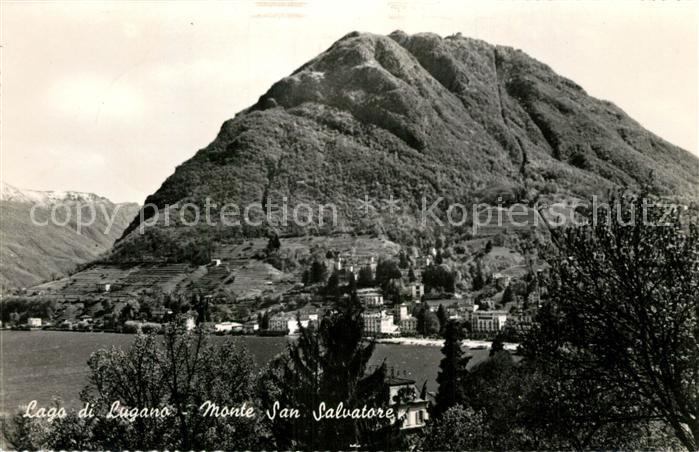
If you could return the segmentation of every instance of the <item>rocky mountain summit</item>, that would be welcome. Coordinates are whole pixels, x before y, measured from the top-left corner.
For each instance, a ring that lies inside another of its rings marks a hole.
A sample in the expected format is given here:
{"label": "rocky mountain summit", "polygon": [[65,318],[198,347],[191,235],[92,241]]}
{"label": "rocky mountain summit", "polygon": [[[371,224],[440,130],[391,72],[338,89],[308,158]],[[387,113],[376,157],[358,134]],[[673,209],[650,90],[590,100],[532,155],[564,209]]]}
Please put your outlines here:
{"label": "rocky mountain summit", "polygon": [[[272,228],[286,234],[350,232],[380,232],[395,240],[435,231],[418,223],[422,205],[444,198],[436,212],[442,216],[449,203],[534,203],[539,200],[603,194],[612,187],[647,188],[661,195],[699,198],[699,159],[646,130],[614,104],[589,96],[582,88],[521,51],[457,35],[444,38],[428,33],[410,35],[397,31],[387,36],[354,32],[343,37],[324,52],[272,86],[256,104],[224,122],[216,139],[179,167],[146,202],[143,213],[145,221],[188,202],[203,205],[207,197],[218,206],[229,202],[240,206],[286,199],[289,206],[305,203],[334,204],[339,212],[337,224],[280,227],[267,219],[258,227],[228,228],[174,224],[156,226],[160,240],[164,234],[177,247],[203,236],[223,240],[230,234],[246,236],[265,234]],[[118,260],[121,248],[133,248],[138,241],[153,240],[136,231],[142,219],[136,218],[128,227],[113,256]],[[382,208],[386,199],[398,200],[398,211]],[[372,208],[358,209],[358,200],[374,199]]]}

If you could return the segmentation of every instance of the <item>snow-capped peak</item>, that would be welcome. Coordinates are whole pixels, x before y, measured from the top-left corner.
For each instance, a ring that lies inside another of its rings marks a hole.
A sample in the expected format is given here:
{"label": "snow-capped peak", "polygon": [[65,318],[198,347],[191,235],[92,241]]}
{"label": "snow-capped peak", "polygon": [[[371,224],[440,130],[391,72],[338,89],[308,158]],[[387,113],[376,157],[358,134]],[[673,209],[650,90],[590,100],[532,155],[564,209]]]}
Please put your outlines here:
{"label": "snow-capped peak", "polygon": [[0,200],[5,201],[46,205],[70,202],[79,202],[83,203],[100,202],[110,202],[108,199],[91,193],[80,192],[76,191],[42,191],[17,188],[3,181],[0,184]]}

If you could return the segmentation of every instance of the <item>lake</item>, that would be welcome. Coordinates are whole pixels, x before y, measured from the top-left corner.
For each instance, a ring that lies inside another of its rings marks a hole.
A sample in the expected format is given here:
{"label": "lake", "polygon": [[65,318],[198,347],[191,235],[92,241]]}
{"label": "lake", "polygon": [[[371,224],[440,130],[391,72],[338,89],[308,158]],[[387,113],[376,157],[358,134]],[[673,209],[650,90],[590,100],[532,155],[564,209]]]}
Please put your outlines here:
{"label": "lake", "polygon": [[[108,333],[83,333],[52,331],[16,331],[2,330],[0,334],[0,414],[13,413],[21,405],[35,399],[41,405],[48,405],[54,397],[60,397],[64,406],[75,407],[80,404],[79,393],[85,384],[88,372],[87,361],[92,352],[113,346],[127,348],[134,339],[132,335]],[[369,365],[377,365],[384,361],[395,370],[396,375],[414,379],[420,387],[427,380],[429,391],[435,391],[438,366],[442,356],[439,347],[429,346],[389,344],[377,344]],[[239,340],[249,349],[258,368],[284,349],[290,337],[272,337],[240,336]],[[470,350],[469,354],[475,355],[475,362],[488,355],[488,350]],[[216,335],[213,340],[221,340]]]}

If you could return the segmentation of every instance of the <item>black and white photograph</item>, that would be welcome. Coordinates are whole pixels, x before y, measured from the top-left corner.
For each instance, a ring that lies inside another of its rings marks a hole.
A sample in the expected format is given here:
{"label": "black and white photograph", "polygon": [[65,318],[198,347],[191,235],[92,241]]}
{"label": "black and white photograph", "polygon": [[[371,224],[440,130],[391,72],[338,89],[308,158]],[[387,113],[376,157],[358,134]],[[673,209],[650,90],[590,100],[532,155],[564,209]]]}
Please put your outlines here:
{"label": "black and white photograph", "polygon": [[453,451],[699,451],[699,1],[658,1],[256,0],[200,1],[180,0],[0,0],[0,450]]}

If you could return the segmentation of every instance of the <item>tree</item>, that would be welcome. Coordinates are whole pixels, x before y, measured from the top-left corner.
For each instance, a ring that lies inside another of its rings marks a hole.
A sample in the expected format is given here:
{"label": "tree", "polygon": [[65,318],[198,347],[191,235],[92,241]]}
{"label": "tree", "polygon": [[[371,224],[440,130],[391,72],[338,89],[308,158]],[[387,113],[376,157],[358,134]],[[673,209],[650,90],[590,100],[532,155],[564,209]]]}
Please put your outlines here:
{"label": "tree", "polygon": [[493,450],[493,443],[484,414],[465,407],[461,405],[455,405],[447,410],[442,416],[430,422],[425,431],[419,449],[428,451],[461,450]]}
{"label": "tree", "polygon": [[147,299],[142,299],[139,303],[139,316],[140,320],[146,321],[150,320],[152,316],[152,312],[151,301]]}
{"label": "tree", "polygon": [[437,316],[439,323],[440,327],[439,332],[443,333],[446,327],[448,321],[448,317],[445,309],[443,305],[441,304],[440,304],[437,311]]}
{"label": "tree", "polygon": [[467,362],[471,357],[464,358],[461,343],[463,339],[463,331],[455,321],[451,321],[446,324],[444,332],[444,344],[441,350],[443,357],[440,363],[437,379],[439,386],[433,410],[433,416],[438,417],[451,407],[464,401],[464,395],[462,391],[462,382]]}
{"label": "tree", "polygon": [[474,291],[481,290],[485,285],[485,280],[482,269],[480,260],[476,260],[476,267],[471,267],[472,279],[472,287]]}
{"label": "tree", "polygon": [[259,329],[262,330],[268,330],[269,328],[269,322],[270,318],[269,313],[268,311],[264,311],[260,316],[258,316]]}
{"label": "tree", "polygon": [[408,279],[411,283],[416,281],[417,279],[414,270],[412,266],[410,266],[408,274]]}
{"label": "tree", "polygon": [[423,325],[424,325],[422,333],[427,336],[430,336],[438,334],[440,330],[440,325],[439,320],[436,314],[428,310],[424,310],[424,316]]}
{"label": "tree", "polygon": [[357,287],[357,281],[353,272],[348,272],[347,277],[348,282],[346,290],[347,294],[350,295],[356,293]]}
{"label": "tree", "polygon": [[369,266],[365,266],[360,269],[358,274],[357,283],[358,288],[365,288],[374,286],[375,283],[372,270]]}
{"label": "tree", "polygon": [[277,252],[280,249],[281,245],[280,239],[277,233],[274,233],[274,234],[270,236],[268,241],[267,248],[266,247],[268,254],[269,254]]}
{"label": "tree", "polygon": [[[200,290],[199,292],[191,295],[190,300],[190,305],[198,315],[196,320],[197,324],[205,322],[209,322],[211,320],[210,311],[210,296],[205,296]],[[240,317],[244,317],[241,314]]]}
{"label": "tree", "polygon": [[110,314],[112,313],[114,309],[114,305],[112,301],[108,299],[101,301],[101,310],[102,310],[104,314]]}
{"label": "tree", "polygon": [[399,304],[401,301],[401,293],[400,286],[394,281],[386,285],[386,286],[383,290],[384,297],[384,301],[390,303],[395,304]]}
{"label": "tree", "polygon": [[569,163],[574,166],[583,169],[590,169],[591,165],[586,155],[580,150],[575,150],[571,155],[569,159]]}
{"label": "tree", "polygon": [[362,449],[393,448],[398,446],[398,425],[384,419],[324,419],[317,421],[309,415],[323,401],[327,407],[335,408],[341,401],[347,408],[366,407],[385,407],[389,399],[389,391],[385,382],[386,370],[385,364],[368,373],[367,366],[374,349],[374,343],[366,343],[363,339],[362,307],[355,295],[336,301],[335,309],[324,316],[317,330],[312,328],[301,328],[298,340],[290,344],[286,354],[276,359],[263,374],[260,385],[260,398],[265,409],[270,409],[275,401],[297,408],[306,415],[297,419],[277,418],[270,424],[277,449],[327,449],[336,450],[347,449],[350,444],[361,444]]}
{"label": "tree", "polygon": [[400,279],[402,275],[398,266],[396,262],[392,260],[379,260],[376,269],[375,280],[377,285],[383,289],[386,290],[388,286],[392,281],[396,279]]}
{"label": "tree", "polygon": [[454,292],[455,279],[455,275],[443,266],[437,265],[430,265],[423,271],[422,278],[426,290],[435,289],[447,292]]}
{"label": "tree", "polygon": [[490,353],[489,351],[489,356],[493,356],[497,353],[503,351],[504,351],[504,344],[503,339],[501,334],[497,334],[491,344]]}
{"label": "tree", "polygon": [[399,261],[398,266],[403,269],[408,268],[410,264],[410,262],[406,254],[402,249],[399,253],[398,258],[399,256]]}
{"label": "tree", "polygon": [[[521,396],[526,386],[524,379],[514,378],[517,376],[514,362],[509,353],[501,351],[476,364],[470,369],[462,374],[461,386],[465,404],[475,411],[484,413],[493,436],[505,444],[510,440],[505,438],[511,435],[517,437],[520,422],[519,411],[524,411],[520,406]],[[499,448],[506,449],[541,449],[540,444],[524,446],[521,442]],[[533,409],[526,414],[530,417],[537,409]]]}
{"label": "tree", "polygon": [[129,320],[133,320],[134,318],[134,309],[131,303],[126,303],[122,308],[120,311],[119,316],[119,322],[122,324]]}
{"label": "tree", "polygon": [[581,373],[570,379],[559,379],[557,370],[547,367],[545,363],[526,359],[516,364],[508,352],[499,351],[474,366],[465,375],[463,387],[466,398],[466,405],[483,414],[493,443],[490,449],[504,450],[652,450],[665,448],[674,449],[680,445],[667,436],[662,425],[644,420],[631,418],[622,422],[612,416],[632,398],[627,396],[622,399],[595,384],[584,384],[588,377]]}
{"label": "tree", "polygon": [[[170,323],[162,337],[139,334],[127,351],[115,348],[94,352],[88,362],[89,371],[88,383],[81,393],[82,403],[89,403],[95,414],[95,418],[79,418],[73,413],[59,421],[55,420],[47,425],[45,435],[41,437],[41,448],[62,449],[208,449],[248,449],[265,447],[264,436],[258,419],[206,416],[199,408],[208,400],[222,407],[254,403],[254,371],[251,358],[247,351],[230,340],[215,344],[209,343],[207,334],[199,330],[190,333]],[[115,401],[123,407],[168,410],[168,415],[160,417],[138,417],[132,422],[106,416]]]}
{"label": "tree", "polygon": [[327,295],[331,297],[335,297],[339,296],[339,277],[337,272],[333,272],[328,279],[326,285],[325,291]]}
{"label": "tree", "polygon": [[511,285],[508,285],[505,289],[502,296],[501,300],[501,304],[504,305],[513,301],[514,297]]}
{"label": "tree", "polygon": [[47,425],[39,422],[35,419],[25,417],[18,413],[16,415],[8,416],[3,420],[2,427],[2,434],[5,442],[12,446],[17,450],[41,450],[49,441],[49,437],[50,431]]}
{"label": "tree", "polygon": [[411,314],[417,319],[416,330],[419,334],[424,334],[425,326],[425,316],[427,309],[424,303],[420,303],[415,305]]}
{"label": "tree", "polygon": [[678,440],[689,450],[697,450],[699,433],[699,372],[696,367],[699,360],[699,232],[696,215],[685,217],[674,207],[648,203],[644,197],[617,196],[610,204],[614,213],[593,217],[589,225],[554,231],[553,238],[557,248],[553,251],[549,299],[540,311],[535,325],[522,347],[525,354],[558,371],[557,379],[564,383],[579,374],[586,375],[609,395],[620,402],[606,418],[620,423],[631,419],[660,417],[671,427]]}
{"label": "tree", "polygon": [[309,274],[309,282],[312,284],[325,282],[327,275],[327,268],[324,263],[314,260],[311,266]]}

